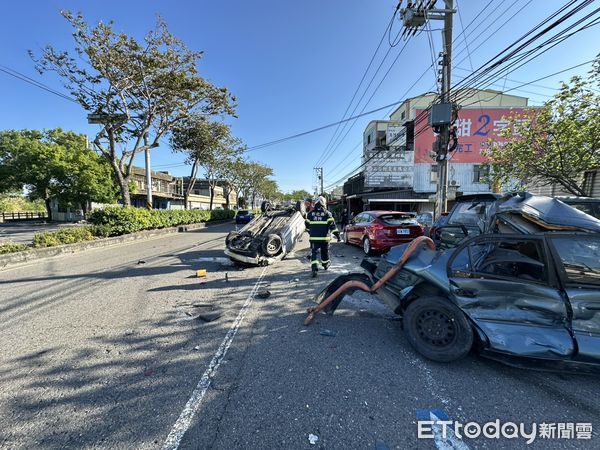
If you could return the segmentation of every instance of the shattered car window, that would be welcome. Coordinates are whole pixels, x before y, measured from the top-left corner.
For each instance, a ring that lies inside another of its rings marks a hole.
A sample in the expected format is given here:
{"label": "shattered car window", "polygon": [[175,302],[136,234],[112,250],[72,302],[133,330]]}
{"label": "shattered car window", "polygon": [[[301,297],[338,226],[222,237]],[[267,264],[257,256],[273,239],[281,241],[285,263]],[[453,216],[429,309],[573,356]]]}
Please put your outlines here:
{"label": "shattered car window", "polygon": [[579,239],[567,238],[553,238],[552,241],[557,251],[563,265],[566,276],[569,282],[581,284],[589,284],[600,285],[600,239],[596,238],[583,238]]}
{"label": "shattered car window", "polygon": [[398,214],[386,214],[379,216],[380,220],[389,225],[415,225],[418,223],[415,217],[410,215]]}
{"label": "shattered car window", "polygon": [[467,226],[479,226],[485,218],[486,208],[489,204],[485,202],[476,202],[470,203],[461,204],[451,215],[448,224],[452,224],[456,225],[461,224]]}
{"label": "shattered car window", "polygon": [[486,277],[486,275],[503,278],[515,278],[537,282],[545,282],[547,278],[547,272],[543,254],[537,242],[528,240],[509,240],[505,241],[480,242],[471,244],[459,251],[452,263],[451,268],[453,276],[466,277]]}

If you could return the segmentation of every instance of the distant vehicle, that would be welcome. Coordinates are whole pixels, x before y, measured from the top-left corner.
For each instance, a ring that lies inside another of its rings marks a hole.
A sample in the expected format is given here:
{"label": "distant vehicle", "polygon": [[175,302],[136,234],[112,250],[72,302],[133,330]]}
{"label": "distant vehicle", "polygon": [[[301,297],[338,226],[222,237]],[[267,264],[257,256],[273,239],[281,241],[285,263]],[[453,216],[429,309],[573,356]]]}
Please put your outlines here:
{"label": "distant vehicle", "polygon": [[596,198],[586,197],[579,197],[559,196],[554,198],[556,198],[569,205],[594,217],[600,219],[600,199]]}
{"label": "distant vehicle", "polygon": [[391,211],[367,211],[357,214],[346,227],[344,231],[344,242],[347,244],[352,244],[361,246],[365,254],[369,255],[373,252],[384,252],[397,245],[408,242],[415,238],[424,234],[423,227],[418,223],[414,213],[399,212]]}
{"label": "distant vehicle", "polygon": [[433,224],[433,214],[430,212],[427,212],[423,213],[419,213],[416,217],[417,220],[419,224],[425,228],[430,228]]}
{"label": "distant vehicle", "polygon": [[236,214],[235,219],[236,224],[246,224],[250,222],[254,217],[254,213],[250,211],[246,210],[238,210]]}
{"label": "distant vehicle", "polygon": [[226,238],[226,248],[225,253],[232,261],[243,264],[262,266],[272,264],[284,258],[292,249],[305,230],[304,215],[305,217],[304,203],[299,201],[296,206],[281,210],[272,210],[267,201],[261,205],[262,214],[255,217],[240,230],[230,232]]}

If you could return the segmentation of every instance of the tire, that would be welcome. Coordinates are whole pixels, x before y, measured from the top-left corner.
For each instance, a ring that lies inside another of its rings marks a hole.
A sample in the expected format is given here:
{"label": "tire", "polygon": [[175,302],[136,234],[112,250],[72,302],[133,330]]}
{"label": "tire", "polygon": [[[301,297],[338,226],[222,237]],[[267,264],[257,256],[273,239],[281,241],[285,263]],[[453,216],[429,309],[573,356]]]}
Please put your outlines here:
{"label": "tire", "polygon": [[372,253],[372,249],[370,241],[368,237],[365,237],[363,240],[363,250],[364,252],[367,256],[371,254]]}
{"label": "tire", "polygon": [[267,201],[263,201],[260,208],[262,213],[265,213],[272,210],[272,205]]}
{"label": "tire", "polygon": [[294,209],[302,214],[303,217],[306,217],[306,207],[304,201],[296,201]]}
{"label": "tire", "polygon": [[269,257],[277,255],[281,251],[282,247],[282,240],[280,236],[276,234],[270,234],[264,239],[262,244],[262,248],[264,255]]}
{"label": "tire", "polygon": [[230,246],[229,245],[234,239],[240,235],[238,232],[234,231],[233,231],[229,233],[226,238],[226,246]]}
{"label": "tire", "polygon": [[467,355],[473,345],[474,337],[473,330],[464,313],[446,298],[440,297],[424,297],[416,300],[409,305],[404,314],[403,321],[404,331],[409,342],[418,353],[431,360],[439,362],[451,362],[462,358]]}

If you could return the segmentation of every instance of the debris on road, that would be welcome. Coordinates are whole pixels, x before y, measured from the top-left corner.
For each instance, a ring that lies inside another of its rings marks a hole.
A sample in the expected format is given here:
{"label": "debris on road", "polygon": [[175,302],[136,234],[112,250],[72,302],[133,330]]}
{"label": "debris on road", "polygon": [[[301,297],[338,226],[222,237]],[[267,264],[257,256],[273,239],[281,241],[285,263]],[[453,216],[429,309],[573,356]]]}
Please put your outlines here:
{"label": "debris on road", "polygon": [[225,276],[225,282],[228,282],[229,281],[228,277],[228,273],[226,271]]}
{"label": "debris on road", "polygon": [[334,337],[337,335],[337,331],[328,329],[321,329],[319,333],[321,335],[330,337]]}
{"label": "debris on road", "polygon": [[291,280],[290,281],[290,282],[294,282],[296,283],[300,282],[300,279],[299,278],[295,278]]}
{"label": "debris on road", "polygon": [[375,448],[377,450],[389,450],[389,448],[383,440],[379,439],[376,441]]}
{"label": "debris on road", "polygon": [[216,312],[210,312],[201,314],[196,317],[196,319],[201,320],[205,322],[211,322],[216,320],[220,318],[222,314],[220,312],[214,311]]}
{"label": "debris on road", "polygon": [[308,439],[310,444],[312,445],[316,445],[317,441],[318,443],[319,438],[318,436],[313,434],[309,434]]}
{"label": "debris on road", "polygon": [[271,293],[270,291],[265,289],[266,290],[259,291],[256,295],[256,297],[262,299],[268,299],[266,298],[270,297]]}
{"label": "debris on road", "polygon": [[145,264],[146,262],[147,261],[141,260],[139,260],[137,264]]}
{"label": "debris on road", "polygon": [[200,278],[206,277],[207,274],[207,270],[205,269],[199,269],[196,271],[196,275],[199,279]]}
{"label": "debris on road", "polygon": [[195,345],[194,350],[200,350],[200,346],[198,346],[200,345],[196,346]]}
{"label": "debris on road", "polygon": [[129,336],[134,334],[134,330],[132,329],[127,329],[129,330],[125,330],[124,334],[125,336]]}

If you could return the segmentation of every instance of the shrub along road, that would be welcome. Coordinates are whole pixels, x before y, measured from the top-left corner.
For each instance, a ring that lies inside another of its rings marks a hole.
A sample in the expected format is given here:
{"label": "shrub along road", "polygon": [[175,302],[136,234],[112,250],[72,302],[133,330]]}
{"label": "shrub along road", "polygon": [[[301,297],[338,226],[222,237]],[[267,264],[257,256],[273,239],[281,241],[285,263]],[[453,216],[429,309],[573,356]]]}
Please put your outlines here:
{"label": "shrub along road", "polygon": [[[27,266],[0,271],[0,448],[311,448],[309,437],[321,448],[436,448],[436,440],[416,440],[418,410],[431,409],[459,421],[568,422],[593,422],[593,437],[588,441],[538,439],[532,448],[598,448],[600,380],[590,377],[558,375],[514,369],[474,356],[450,365],[434,364],[417,356],[404,339],[399,323],[381,306],[364,295],[345,301],[333,317],[319,316],[309,328],[301,325],[313,294],[337,274],[357,266],[361,250],[333,243],[333,267],[314,281],[309,276],[305,238],[291,257],[272,267],[237,270],[223,256],[224,237],[232,225],[214,225],[202,231],[174,235],[35,262]],[[463,440],[452,445],[476,448],[526,448],[525,440]],[[195,277],[196,269],[208,269],[206,280]],[[264,289],[272,294],[265,299],[259,297]]]}

